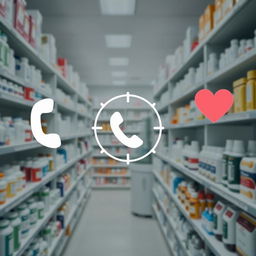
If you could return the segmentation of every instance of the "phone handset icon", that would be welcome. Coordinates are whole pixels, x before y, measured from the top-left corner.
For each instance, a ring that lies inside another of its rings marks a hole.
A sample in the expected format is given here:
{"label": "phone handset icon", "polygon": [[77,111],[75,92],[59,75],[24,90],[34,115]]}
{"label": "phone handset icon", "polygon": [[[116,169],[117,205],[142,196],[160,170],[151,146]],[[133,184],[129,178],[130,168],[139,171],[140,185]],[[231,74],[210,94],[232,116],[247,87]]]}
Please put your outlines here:
{"label": "phone handset icon", "polygon": [[45,113],[51,113],[53,110],[54,105],[54,101],[52,99],[48,98],[49,99],[45,99],[41,100],[34,104],[34,105],[31,112],[31,127],[33,135],[37,141],[40,144],[49,148],[57,148],[61,146],[61,140],[59,135],[57,134],[45,134],[42,129],[41,122],[41,115]]}
{"label": "phone handset icon", "polygon": [[118,112],[116,112],[111,116],[110,121],[110,125],[113,132],[116,137],[121,143],[130,148],[138,148],[143,145],[143,140],[138,137],[139,136],[134,135],[130,137],[130,138],[126,136],[120,128],[120,126],[123,122],[124,121],[120,113]]}

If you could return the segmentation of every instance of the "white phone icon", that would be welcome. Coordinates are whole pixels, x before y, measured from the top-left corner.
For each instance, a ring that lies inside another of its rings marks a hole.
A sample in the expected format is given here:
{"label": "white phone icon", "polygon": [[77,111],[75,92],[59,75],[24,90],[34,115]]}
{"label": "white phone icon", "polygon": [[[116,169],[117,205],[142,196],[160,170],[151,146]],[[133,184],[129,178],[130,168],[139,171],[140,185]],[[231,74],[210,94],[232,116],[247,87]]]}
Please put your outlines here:
{"label": "white phone icon", "polygon": [[44,113],[51,113],[53,110],[54,105],[54,101],[52,99],[48,98],[49,99],[45,99],[41,100],[34,104],[34,105],[31,112],[31,127],[33,135],[34,136],[38,143],[49,148],[57,148],[61,146],[61,140],[59,135],[57,134],[45,134],[42,129],[41,122],[41,115]]}
{"label": "white phone icon", "polygon": [[139,136],[134,135],[131,137],[130,138],[126,136],[120,128],[120,126],[123,122],[124,121],[120,113],[118,112],[116,112],[111,116],[110,121],[110,125],[113,132],[116,137],[121,143],[130,148],[138,148],[143,145],[143,140],[138,137]]}

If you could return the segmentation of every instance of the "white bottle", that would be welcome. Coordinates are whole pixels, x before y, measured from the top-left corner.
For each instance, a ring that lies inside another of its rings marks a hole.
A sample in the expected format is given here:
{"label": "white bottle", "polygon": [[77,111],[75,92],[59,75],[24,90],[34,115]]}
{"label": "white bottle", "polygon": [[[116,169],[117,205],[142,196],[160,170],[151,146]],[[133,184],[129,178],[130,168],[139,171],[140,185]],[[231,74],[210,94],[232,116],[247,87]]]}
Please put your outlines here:
{"label": "white bottle", "polygon": [[233,39],[232,41],[231,39],[230,58],[231,62],[235,61],[238,57],[239,45],[239,43],[237,39]]}
{"label": "white bottle", "polygon": [[0,223],[0,242],[1,256],[12,256],[14,251],[13,244],[13,230],[11,226],[10,227],[10,222],[6,220],[1,220]]}
{"label": "white bottle", "polygon": [[198,141],[192,141],[191,144],[190,149],[189,166],[190,170],[197,171],[199,167],[199,145]]}
{"label": "white bottle", "polygon": [[224,148],[220,147],[218,147],[216,151],[215,160],[216,171],[215,180],[216,183],[221,183],[222,181],[222,170],[223,160],[223,156]]}
{"label": "white bottle", "polygon": [[256,140],[249,140],[248,142],[248,146],[247,155],[250,157],[256,157]]}
{"label": "white bottle", "polygon": [[20,144],[24,143],[25,139],[25,129],[24,124],[22,118],[14,118],[14,123],[15,135],[15,139],[16,143],[14,144]]}

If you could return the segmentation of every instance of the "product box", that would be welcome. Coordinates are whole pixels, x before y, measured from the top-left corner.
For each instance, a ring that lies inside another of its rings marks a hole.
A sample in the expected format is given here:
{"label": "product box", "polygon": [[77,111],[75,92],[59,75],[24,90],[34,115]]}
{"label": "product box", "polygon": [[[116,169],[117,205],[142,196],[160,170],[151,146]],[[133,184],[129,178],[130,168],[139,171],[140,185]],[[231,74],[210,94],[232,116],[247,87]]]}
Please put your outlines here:
{"label": "product box", "polygon": [[68,72],[68,63],[67,59],[63,58],[58,58],[58,66],[60,70],[63,77],[67,78]]}
{"label": "product box", "polygon": [[214,20],[214,27],[215,27],[220,23],[223,18],[223,0],[215,0],[215,5]]}
{"label": "product box", "polygon": [[35,22],[33,17],[29,15],[29,42],[31,45],[32,46],[35,48],[36,44],[36,27]]}
{"label": "product box", "polygon": [[236,4],[235,0],[223,0],[223,16],[227,15],[230,11],[231,12],[234,7],[235,3]]}
{"label": "product box", "polygon": [[[28,14],[33,18],[34,26],[33,30],[31,32],[31,41],[34,41],[35,39],[35,45],[34,47],[39,51],[40,51],[41,45],[42,27],[42,17],[41,13],[37,10],[27,10]],[[32,44],[33,46],[33,43]]]}
{"label": "product box", "polygon": [[213,30],[214,26],[214,14],[215,6],[213,5],[208,5],[208,6],[205,11],[205,36],[206,36]]}
{"label": "product box", "polygon": [[241,213],[238,218],[237,220],[236,227],[236,250],[240,256],[256,256],[256,242],[255,244],[256,238],[256,220],[247,214],[245,213]]}
{"label": "product box", "polygon": [[25,0],[14,0],[14,27],[23,37],[24,35],[24,26],[26,11],[26,4]]}
{"label": "product box", "polygon": [[199,42],[202,42],[204,40],[205,36],[205,16],[204,14],[200,16],[199,21]]}
{"label": "product box", "polygon": [[27,42],[29,42],[30,28],[30,18],[27,12],[25,10],[24,23],[24,31],[23,36]]}

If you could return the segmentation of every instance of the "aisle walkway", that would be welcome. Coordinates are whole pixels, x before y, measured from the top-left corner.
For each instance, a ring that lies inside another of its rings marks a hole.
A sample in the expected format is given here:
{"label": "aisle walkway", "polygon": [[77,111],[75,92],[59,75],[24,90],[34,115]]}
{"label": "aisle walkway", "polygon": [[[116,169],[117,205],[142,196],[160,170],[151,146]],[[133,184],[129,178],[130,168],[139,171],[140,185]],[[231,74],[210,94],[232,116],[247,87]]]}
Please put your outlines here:
{"label": "aisle walkway", "polygon": [[130,212],[130,191],[93,191],[91,198],[77,227],[67,247],[63,256],[158,256],[168,256],[170,255],[156,221],[149,219],[134,217]]}

